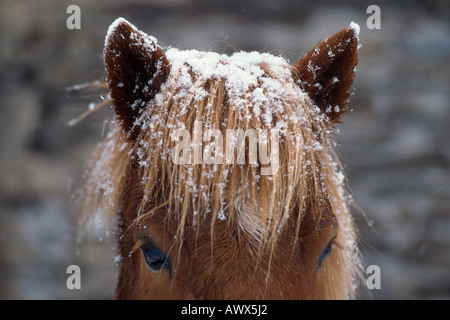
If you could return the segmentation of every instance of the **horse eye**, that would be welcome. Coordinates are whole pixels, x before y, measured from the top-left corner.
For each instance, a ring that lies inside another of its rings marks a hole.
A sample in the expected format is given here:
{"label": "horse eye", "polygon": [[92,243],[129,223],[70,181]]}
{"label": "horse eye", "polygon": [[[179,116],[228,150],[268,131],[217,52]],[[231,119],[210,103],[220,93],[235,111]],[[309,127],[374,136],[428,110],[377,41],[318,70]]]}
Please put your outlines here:
{"label": "horse eye", "polygon": [[317,270],[318,272],[321,268],[325,259],[330,255],[331,251],[334,246],[334,240],[335,239],[331,240],[323,251],[318,258],[317,265]]}
{"label": "horse eye", "polygon": [[140,247],[144,255],[145,260],[150,269],[156,272],[161,272],[165,267],[168,271],[171,276],[171,263],[170,258],[165,255],[150,239],[146,239],[144,244]]}

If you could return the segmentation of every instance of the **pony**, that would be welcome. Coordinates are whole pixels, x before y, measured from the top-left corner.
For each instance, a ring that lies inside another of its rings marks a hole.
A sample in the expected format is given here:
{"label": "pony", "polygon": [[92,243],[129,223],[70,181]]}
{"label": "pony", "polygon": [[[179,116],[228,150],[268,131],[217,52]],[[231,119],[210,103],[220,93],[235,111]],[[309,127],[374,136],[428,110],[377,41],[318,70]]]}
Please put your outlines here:
{"label": "pony", "polygon": [[101,218],[114,227],[117,237],[119,271],[115,296],[119,299],[355,299],[359,259],[354,222],[349,207],[351,198],[347,189],[342,167],[336,154],[333,138],[347,108],[358,60],[359,28],[355,23],[321,42],[292,66],[281,56],[257,52],[236,52],[230,55],[202,51],[160,47],[156,38],[148,35],[123,18],[119,18],[109,27],[105,40],[104,61],[109,99],[114,115],[113,126],[107,137],[99,144],[87,166],[80,194],[82,221]]}

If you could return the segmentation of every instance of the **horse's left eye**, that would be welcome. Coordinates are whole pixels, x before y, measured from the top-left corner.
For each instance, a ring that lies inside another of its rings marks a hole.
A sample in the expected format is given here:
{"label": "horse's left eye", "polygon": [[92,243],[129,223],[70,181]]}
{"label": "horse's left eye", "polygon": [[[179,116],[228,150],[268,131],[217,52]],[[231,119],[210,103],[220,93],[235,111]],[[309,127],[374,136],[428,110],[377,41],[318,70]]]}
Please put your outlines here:
{"label": "horse's left eye", "polygon": [[333,240],[329,242],[325,249],[323,251],[318,258],[317,265],[317,270],[318,272],[321,268],[325,259],[330,255],[331,251],[334,246],[334,238]]}
{"label": "horse's left eye", "polygon": [[144,244],[140,247],[144,255],[145,260],[150,269],[156,272],[161,272],[166,268],[171,275],[171,263],[170,258],[165,255],[150,239],[146,239]]}

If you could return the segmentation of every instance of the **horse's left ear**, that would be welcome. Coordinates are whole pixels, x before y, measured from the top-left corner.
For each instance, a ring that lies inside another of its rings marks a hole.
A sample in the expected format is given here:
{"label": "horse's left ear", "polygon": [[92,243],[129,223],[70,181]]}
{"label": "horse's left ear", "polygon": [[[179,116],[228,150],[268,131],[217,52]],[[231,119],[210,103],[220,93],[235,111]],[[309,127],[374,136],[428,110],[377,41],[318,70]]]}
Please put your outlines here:
{"label": "horse's left ear", "polygon": [[157,44],[157,40],[139,30],[123,18],[119,18],[110,25],[105,41],[104,56],[104,60],[107,76],[107,81],[110,91],[113,108],[116,115],[121,123],[123,129],[133,138],[137,133],[133,125],[137,117],[159,90],[161,86],[165,81],[169,73],[170,69],[169,63],[163,51]]}
{"label": "horse's left ear", "polygon": [[359,26],[352,22],[349,27],[332,36],[319,44],[305,56],[298,61],[293,70],[294,76],[316,106],[326,113],[331,121],[335,123],[339,122],[346,108],[350,95],[351,87],[356,74],[356,67],[358,59],[359,39]]}

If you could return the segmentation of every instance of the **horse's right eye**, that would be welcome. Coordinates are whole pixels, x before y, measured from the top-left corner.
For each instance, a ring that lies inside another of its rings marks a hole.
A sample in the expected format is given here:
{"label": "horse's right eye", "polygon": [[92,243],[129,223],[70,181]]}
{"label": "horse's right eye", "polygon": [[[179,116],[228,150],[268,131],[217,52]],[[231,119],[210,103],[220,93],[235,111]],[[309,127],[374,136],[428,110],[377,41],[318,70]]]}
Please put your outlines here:
{"label": "horse's right eye", "polygon": [[169,275],[171,275],[171,267],[172,269],[170,258],[165,255],[154,243],[154,242],[149,239],[145,239],[141,247],[145,260],[147,264],[151,270],[157,272],[161,272],[165,269],[169,270]]}

